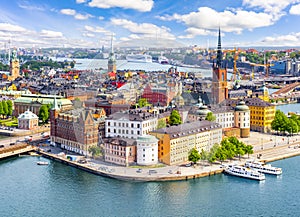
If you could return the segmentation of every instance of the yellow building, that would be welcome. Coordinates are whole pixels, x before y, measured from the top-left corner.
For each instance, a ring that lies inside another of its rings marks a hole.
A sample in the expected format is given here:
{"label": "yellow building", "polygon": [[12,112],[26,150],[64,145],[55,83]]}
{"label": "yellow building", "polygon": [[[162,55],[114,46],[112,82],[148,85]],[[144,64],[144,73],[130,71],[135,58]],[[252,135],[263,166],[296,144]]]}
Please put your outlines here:
{"label": "yellow building", "polygon": [[188,156],[189,152],[192,148],[196,148],[200,153],[202,150],[209,151],[212,146],[216,143],[220,143],[222,139],[222,129],[220,125],[216,123],[208,121],[197,121],[195,122],[182,124],[177,126],[172,126],[156,130],[149,133],[154,136],[158,139],[158,155],[159,161],[168,165],[176,165],[184,163],[188,161]]}
{"label": "yellow building", "polygon": [[[271,123],[275,117],[276,107],[276,106],[259,98],[246,98],[244,100],[247,106],[249,107],[250,111],[250,130],[255,131],[266,133],[270,132],[271,130]],[[239,101],[237,100],[227,100],[223,103],[230,106],[236,106]]]}
{"label": "yellow building", "polygon": [[250,112],[250,129],[254,131],[258,131],[260,132],[267,133],[271,132],[271,123],[274,119],[275,118],[276,106],[264,101],[258,98],[254,98],[245,103],[249,106]]}
{"label": "yellow building", "polygon": [[12,60],[10,62],[10,75],[8,76],[8,80],[10,81],[14,81],[16,78],[20,76],[20,66],[18,58],[17,60],[16,50],[14,50],[12,54]]}

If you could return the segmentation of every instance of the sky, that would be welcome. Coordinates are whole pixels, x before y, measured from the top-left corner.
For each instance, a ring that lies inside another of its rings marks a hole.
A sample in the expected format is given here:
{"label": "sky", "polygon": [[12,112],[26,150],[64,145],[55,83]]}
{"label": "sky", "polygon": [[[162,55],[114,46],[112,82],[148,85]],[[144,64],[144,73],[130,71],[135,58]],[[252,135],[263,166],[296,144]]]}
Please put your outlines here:
{"label": "sky", "polygon": [[217,46],[217,37],[219,26],[222,33],[222,46],[229,47],[282,46],[289,46],[293,47],[300,46],[300,0],[164,0],[1,0],[0,7],[0,50],[9,47],[40,48],[52,47],[89,48],[99,48],[103,46],[109,46],[112,37],[115,47],[135,43],[141,46],[148,47],[151,41],[169,42],[186,46],[213,47]]}

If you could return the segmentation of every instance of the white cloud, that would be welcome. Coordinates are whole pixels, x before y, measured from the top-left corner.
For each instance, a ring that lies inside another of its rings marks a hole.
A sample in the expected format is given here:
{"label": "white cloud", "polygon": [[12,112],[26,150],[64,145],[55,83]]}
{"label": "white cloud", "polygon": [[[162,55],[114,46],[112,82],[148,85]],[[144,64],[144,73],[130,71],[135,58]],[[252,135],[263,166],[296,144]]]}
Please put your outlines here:
{"label": "white cloud", "polygon": [[42,37],[49,38],[62,38],[63,36],[64,35],[60,32],[48,30],[41,30],[40,34]]}
{"label": "white cloud", "polygon": [[[190,35],[186,36],[190,38],[193,36],[207,34],[211,34],[210,30],[215,30],[219,28],[220,24],[222,31],[227,32],[234,32],[240,34],[245,29],[251,30],[255,28],[266,27],[274,24],[277,19],[270,14],[264,13],[263,12],[259,13],[237,9],[234,11],[225,10],[224,12],[219,12],[215,10],[208,7],[199,7],[198,11],[183,15],[175,14],[171,16],[170,15],[159,17],[159,19],[167,21],[175,20],[183,23],[188,27],[186,31]],[[194,29],[199,29],[197,31]]]}
{"label": "white cloud", "polygon": [[84,30],[90,31],[88,32],[99,33],[106,33],[110,31],[104,29],[104,28],[96,26],[97,27],[94,27],[87,25],[83,27],[86,29]]}
{"label": "white cloud", "polygon": [[86,20],[94,16],[91,16],[93,15],[87,13],[85,14],[77,13],[76,10],[70,9],[62,9],[61,8],[60,13],[65,15],[74,16],[75,19],[80,20]]}
{"label": "white cloud", "polygon": [[197,35],[201,35],[204,36],[208,35],[217,36],[218,34],[218,32],[216,31],[212,31],[204,29],[195,28],[191,27],[193,28],[189,28],[184,31],[188,34],[186,35],[178,36],[178,38],[185,39],[189,39],[193,38]]}
{"label": "white cloud", "polygon": [[0,23],[0,31],[15,32],[25,32],[26,30],[26,29],[20,26],[7,23]]}
{"label": "white cloud", "polygon": [[34,5],[31,3],[24,1],[23,2],[19,2],[18,5],[20,8],[28,10],[37,11],[45,11],[45,8],[42,6]]}
{"label": "white cloud", "polygon": [[91,33],[83,33],[83,36],[86,37],[92,38],[95,37],[95,34]]}
{"label": "white cloud", "polygon": [[143,23],[139,24],[125,19],[121,19],[113,18],[111,20],[112,25],[120,26],[126,29],[132,33],[135,34],[139,34],[144,36],[145,37],[155,37],[162,38],[175,39],[175,36],[169,32],[172,31],[164,26],[160,27],[150,23]]}
{"label": "white cloud", "polygon": [[98,19],[100,20],[104,20],[104,17],[103,16],[99,16]]}
{"label": "white cloud", "polygon": [[76,0],[76,3],[81,4],[81,3],[85,3],[87,0]]}
{"label": "white cloud", "polygon": [[131,9],[143,12],[146,12],[151,11],[152,8],[154,4],[154,1],[152,0],[90,0],[92,1],[87,4],[92,7],[104,8],[106,9],[116,7],[128,9]]}
{"label": "white cloud", "polygon": [[76,14],[76,11],[72,9],[61,9],[60,12],[61,14],[73,16]]}
{"label": "white cloud", "polygon": [[264,38],[260,43],[264,45],[275,46],[300,46],[300,32],[296,33],[292,33],[285,35],[275,36],[273,37],[269,36]]}
{"label": "white cloud", "polygon": [[94,17],[92,15],[88,14],[83,14],[77,13],[74,17],[75,19],[80,20],[86,20],[90,18],[90,17]]}
{"label": "white cloud", "polygon": [[300,15],[300,4],[296,4],[298,5],[294,5],[290,8],[289,13],[295,15]]}
{"label": "white cloud", "polygon": [[243,5],[248,6],[254,8],[259,8],[263,9],[267,12],[275,13],[279,13],[285,9],[288,6],[292,4],[300,2],[299,0],[274,0],[243,0]]}

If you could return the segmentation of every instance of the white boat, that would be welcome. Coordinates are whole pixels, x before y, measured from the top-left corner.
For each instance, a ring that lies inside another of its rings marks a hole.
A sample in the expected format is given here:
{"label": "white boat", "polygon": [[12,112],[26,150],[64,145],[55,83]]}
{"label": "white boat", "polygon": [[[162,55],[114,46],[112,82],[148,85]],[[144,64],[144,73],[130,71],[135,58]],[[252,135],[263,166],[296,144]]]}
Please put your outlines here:
{"label": "white boat", "polygon": [[48,165],[50,163],[46,161],[39,161],[38,160],[37,165]]}
{"label": "white boat", "polygon": [[151,63],[152,61],[152,57],[151,55],[143,54],[129,54],[126,56],[126,60],[129,62],[133,62],[146,63]]}
{"label": "white boat", "polygon": [[224,172],[228,174],[240,177],[251,179],[258,180],[258,181],[265,180],[265,175],[255,170],[241,166],[235,165],[228,165],[230,166],[226,166]]}
{"label": "white boat", "polygon": [[169,60],[164,56],[159,56],[158,59],[158,63],[163,64],[169,64]]}
{"label": "white boat", "polygon": [[248,167],[257,170],[257,171],[262,173],[274,175],[278,175],[282,174],[282,169],[280,168],[271,166],[271,164],[263,164],[262,162],[254,161],[246,161],[245,166],[246,167]]}

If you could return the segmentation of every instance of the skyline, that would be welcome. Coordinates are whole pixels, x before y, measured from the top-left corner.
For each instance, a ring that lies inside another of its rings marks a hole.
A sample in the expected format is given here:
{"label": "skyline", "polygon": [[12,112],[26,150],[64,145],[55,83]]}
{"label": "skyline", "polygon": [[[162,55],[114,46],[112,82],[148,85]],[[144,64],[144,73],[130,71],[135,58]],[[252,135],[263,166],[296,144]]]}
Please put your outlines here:
{"label": "skyline", "polygon": [[213,2],[206,0],[201,1],[181,0],[168,1],[156,0],[128,0],[124,1],[112,0],[46,0],[42,1],[34,0],[2,0],[0,12],[0,49],[5,49],[10,42],[10,47],[34,47],[38,48],[51,47],[69,47],[96,48],[110,46],[110,39],[113,34],[115,47],[135,45],[142,47],[148,47],[154,44],[158,46],[174,47],[175,45],[182,46],[216,47],[219,26],[222,33],[222,46],[226,47],[285,46],[295,47],[300,46],[300,28],[298,24],[300,20],[300,0],[283,0],[279,1],[269,0],[228,0],[225,5],[223,1],[217,0]]}

